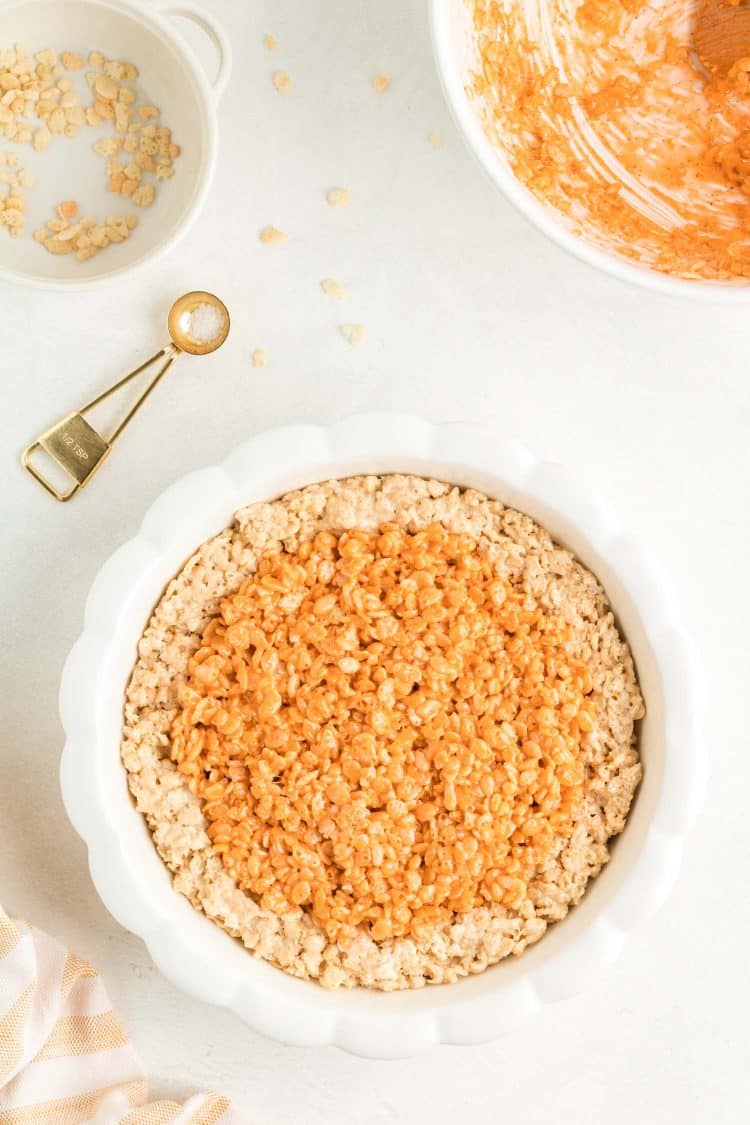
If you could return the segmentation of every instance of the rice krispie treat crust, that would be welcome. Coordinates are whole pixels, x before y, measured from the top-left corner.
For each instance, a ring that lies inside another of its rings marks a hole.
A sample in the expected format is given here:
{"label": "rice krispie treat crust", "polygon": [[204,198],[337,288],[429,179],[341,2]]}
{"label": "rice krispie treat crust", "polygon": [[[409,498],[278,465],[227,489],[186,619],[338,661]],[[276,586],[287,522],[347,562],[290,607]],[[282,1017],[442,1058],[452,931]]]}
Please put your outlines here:
{"label": "rice krispie treat crust", "polygon": [[[622,831],[641,774],[636,725],[644,710],[629,649],[619,633],[603,590],[593,575],[531,518],[473,491],[411,476],[357,477],[312,485],[271,502],[256,503],[237,512],[229,527],[199,548],[167,587],[139,643],[138,656],[126,694],[122,755],[136,805],[146,818],[159,854],[173,873],[175,888],[254,953],[293,975],[314,980],[328,988],[360,986],[385,990],[419,987],[432,982],[450,982],[483,969],[537,941],[552,922],[562,920],[609,858],[608,840]],[[375,531],[383,524],[395,524],[413,533],[438,523],[452,533],[471,536],[503,581],[524,592],[570,626],[569,654],[590,672],[595,713],[594,728],[581,739],[586,781],[570,834],[560,842],[512,907],[493,902],[435,925],[429,932],[377,941],[363,930],[344,943],[333,942],[305,908],[290,907],[278,913],[265,907],[232,880],[209,838],[201,802],[171,759],[171,729],[179,709],[178,690],[207,625],[218,613],[220,600],[233,593],[256,571],[260,557],[273,550],[293,551],[320,532]]]}

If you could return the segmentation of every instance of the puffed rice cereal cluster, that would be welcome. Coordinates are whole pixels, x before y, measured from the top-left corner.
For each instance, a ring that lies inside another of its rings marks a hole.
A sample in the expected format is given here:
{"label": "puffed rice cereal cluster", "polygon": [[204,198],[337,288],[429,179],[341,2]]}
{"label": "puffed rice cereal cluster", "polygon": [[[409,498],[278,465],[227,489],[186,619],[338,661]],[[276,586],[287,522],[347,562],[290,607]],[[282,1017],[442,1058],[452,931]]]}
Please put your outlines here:
{"label": "puffed rice cereal cluster", "polygon": [[0,152],[0,226],[4,226],[12,238],[18,238],[24,233],[26,213],[26,189],[33,181],[30,173],[21,166],[19,154]]}
{"label": "puffed rice cereal cluster", "polygon": [[[140,104],[133,84],[140,74],[134,63],[106,58],[99,50],[90,52],[87,63],[79,54],[65,51],[60,54],[50,48],[31,54],[22,44],[0,50],[0,135],[15,143],[29,145],[38,152],[46,151],[57,137],[75,138],[81,127],[111,127],[112,131],[96,139],[92,148],[106,160],[107,189],[141,208],[150,207],[156,197],[158,183],[174,175],[174,162],[182,150],[174,141],[170,129],[160,121],[160,110],[152,104]],[[113,216],[101,222],[92,217],[78,219],[79,204],[72,199],[59,204],[56,215],[35,232],[35,239],[52,254],[72,253],[82,262],[110,245],[127,239],[138,222],[135,215]],[[19,171],[12,184],[4,171],[0,181],[11,184],[0,215],[0,219],[14,237],[24,232],[25,199],[21,188],[29,186]],[[84,105],[69,74],[84,70],[89,102]],[[13,154],[2,154],[6,165],[19,158]]]}
{"label": "puffed rice cereal cluster", "polygon": [[532,519],[479,493],[420,478],[394,475],[326,482],[238,512],[229,528],[201,547],[167,588],[144,634],[126,696],[122,754],[132,791],[179,891],[260,958],[330,988],[360,986],[389,990],[455,980],[522,951],[567,914],[609,858],[608,840],[622,831],[641,775],[637,722],[644,713],[631,656],[596,578]]}

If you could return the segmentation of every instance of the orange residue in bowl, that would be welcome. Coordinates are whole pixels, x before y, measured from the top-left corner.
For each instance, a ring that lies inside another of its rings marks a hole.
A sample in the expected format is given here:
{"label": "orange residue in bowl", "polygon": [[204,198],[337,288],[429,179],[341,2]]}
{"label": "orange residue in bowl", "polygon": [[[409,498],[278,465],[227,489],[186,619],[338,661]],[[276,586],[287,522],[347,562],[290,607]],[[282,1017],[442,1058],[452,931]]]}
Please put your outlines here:
{"label": "orange residue in bowl", "polygon": [[467,91],[477,101],[488,137],[506,151],[513,173],[539,200],[565,215],[572,228],[595,244],[663,272],[688,279],[735,280],[750,277],[750,59],[741,59],[724,78],[706,74],[692,51],[692,23],[698,3],[670,0],[658,7],[645,0],[585,0],[577,6],[564,0],[470,0],[479,59]]}

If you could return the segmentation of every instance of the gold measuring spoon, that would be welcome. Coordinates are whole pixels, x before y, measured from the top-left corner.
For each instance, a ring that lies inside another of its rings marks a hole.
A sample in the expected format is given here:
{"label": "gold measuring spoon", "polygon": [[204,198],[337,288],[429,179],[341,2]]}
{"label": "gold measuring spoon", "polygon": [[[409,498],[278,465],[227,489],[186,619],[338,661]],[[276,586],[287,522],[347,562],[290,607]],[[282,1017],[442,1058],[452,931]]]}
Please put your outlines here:
{"label": "gold measuring spoon", "polygon": [[[116,440],[180,353],[203,355],[211,353],[223,344],[229,334],[230,322],[228,310],[219,298],[209,292],[193,291],[180,297],[171,307],[168,317],[168,326],[171,342],[140,365],[76,411],[68,415],[49,428],[24,450],[21,459],[23,466],[57,501],[66,502],[80,491],[107,458]],[[84,417],[87,412],[118,391],[161,359],[165,360],[136,401],[106,438],[97,432]],[[67,492],[62,493],[32,464],[31,457],[41,449],[75,482]]]}

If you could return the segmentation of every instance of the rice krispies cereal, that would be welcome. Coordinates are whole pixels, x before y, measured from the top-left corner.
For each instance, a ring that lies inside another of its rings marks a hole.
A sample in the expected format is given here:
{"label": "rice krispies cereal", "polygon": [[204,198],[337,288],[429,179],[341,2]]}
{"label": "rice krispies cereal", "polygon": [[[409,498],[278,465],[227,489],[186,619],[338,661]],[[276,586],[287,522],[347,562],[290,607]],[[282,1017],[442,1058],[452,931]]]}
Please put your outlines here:
{"label": "rice krispies cereal", "polygon": [[[358,477],[315,484],[269,503],[258,503],[237,512],[230,527],[201,546],[166,589],[139,644],[138,657],[126,695],[122,755],[136,804],[146,817],[159,853],[173,873],[175,888],[254,953],[297,977],[315,979],[328,988],[360,986],[388,990],[452,981],[479,971],[540,939],[549,924],[564,918],[609,858],[608,839],[622,831],[641,774],[636,723],[644,713],[630,651],[618,631],[605,594],[594,576],[532,519],[474,491],[411,476]],[[320,531],[373,530],[389,521],[414,532],[438,521],[451,531],[471,534],[503,579],[526,590],[572,625],[572,655],[588,664],[598,705],[596,727],[585,739],[587,785],[572,835],[529,885],[527,897],[516,910],[498,906],[481,907],[436,927],[425,941],[403,938],[377,942],[363,932],[344,948],[329,940],[303,908],[275,914],[236,887],[210,843],[199,801],[170,758],[170,730],[177,706],[177,684],[222,598],[235,590],[254,571],[263,552],[282,547],[291,550]]]}

